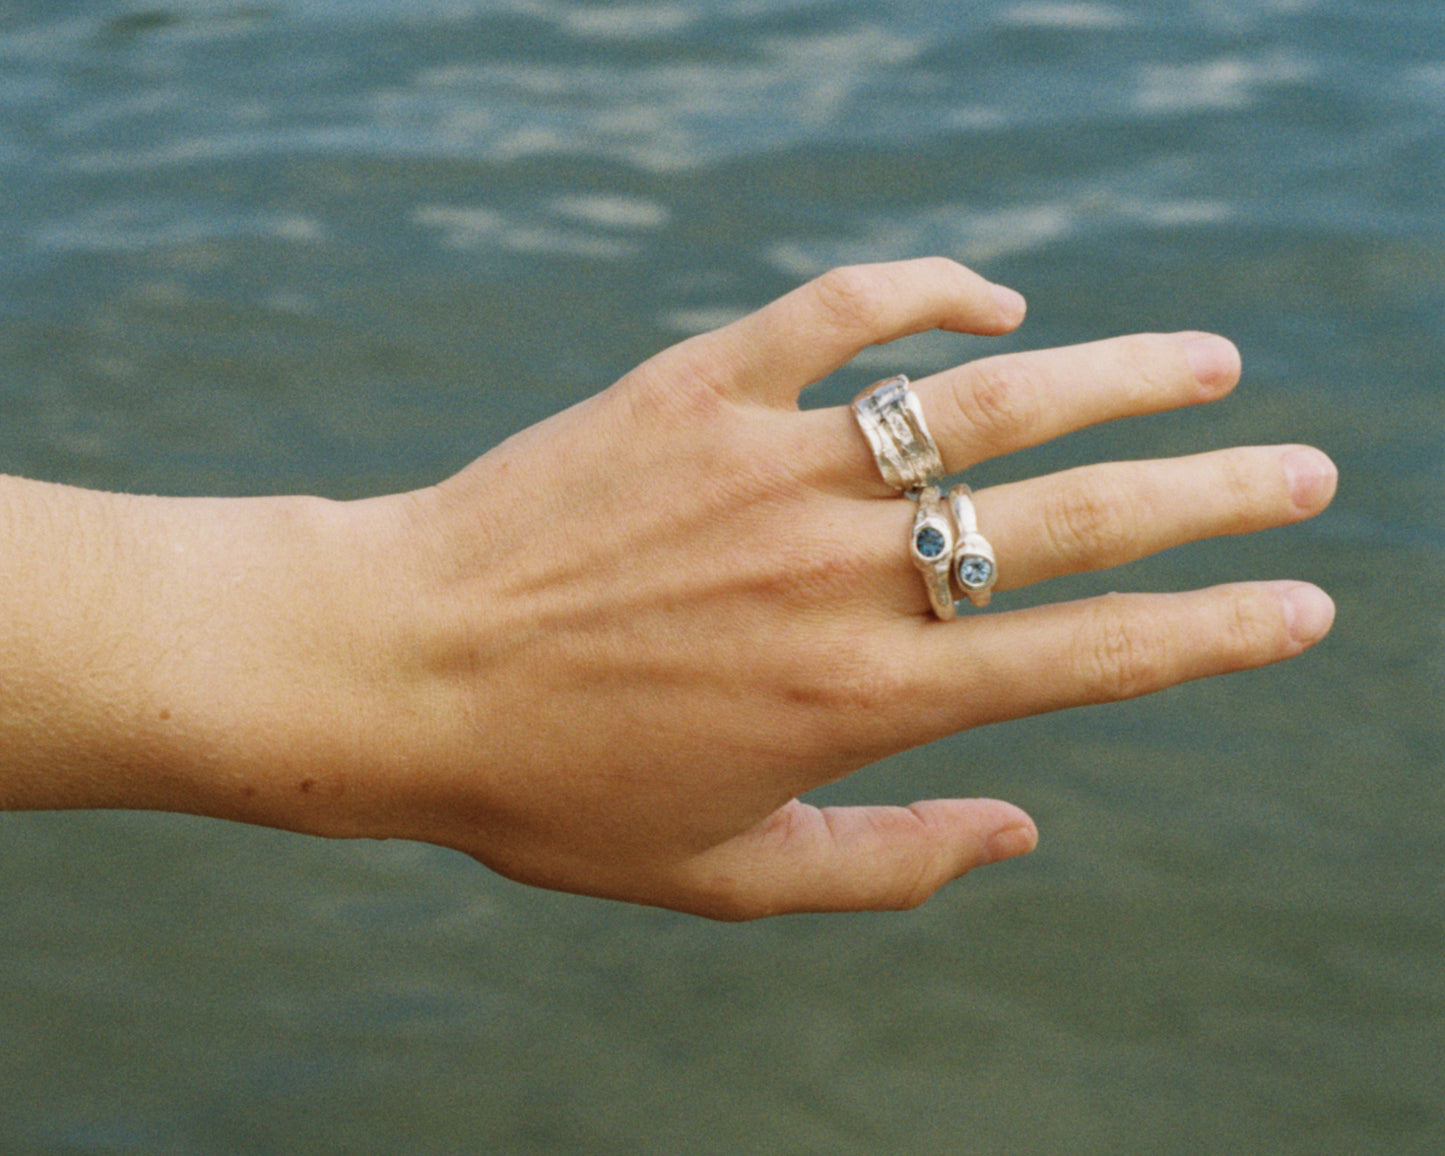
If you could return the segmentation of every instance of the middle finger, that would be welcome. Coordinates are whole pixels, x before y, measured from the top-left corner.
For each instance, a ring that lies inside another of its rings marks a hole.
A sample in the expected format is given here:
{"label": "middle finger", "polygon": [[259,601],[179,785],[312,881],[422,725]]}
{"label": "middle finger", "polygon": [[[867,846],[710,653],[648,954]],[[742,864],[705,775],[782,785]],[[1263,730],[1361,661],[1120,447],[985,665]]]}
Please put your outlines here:
{"label": "middle finger", "polygon": [[[1140,334],[1070,347],[996,356],[969,363],[916,382],[914,387],[947,472],[956,472],[991,458],[1111,419],[1151,413],[1211,401],[1226,395],[1237,382],[1241,365],[1236,347],[1224,338],[1195,332],[1168,335]],[[827,480],[856,492],[861,488],[880,496],[889,493],[847,406],[818,411],[815,420],[829,424],[832,435],[812,444],[829,447]]]}

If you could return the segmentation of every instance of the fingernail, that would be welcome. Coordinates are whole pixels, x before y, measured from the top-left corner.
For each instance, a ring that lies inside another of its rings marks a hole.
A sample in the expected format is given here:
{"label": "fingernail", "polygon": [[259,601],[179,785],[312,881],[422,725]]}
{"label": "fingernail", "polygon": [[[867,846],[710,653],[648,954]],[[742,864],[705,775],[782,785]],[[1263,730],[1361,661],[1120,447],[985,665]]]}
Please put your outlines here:
{"label": "fingernail", "polygon": [[1232,385],[1238,378],[1241,366],[1240,356],[1235,346],[1227,340],[1218,336],[1199,333],[1185,337],[1183,349],[1190,368],[1199,383],[1206,386]]}
{"label": "fingernail", "polygon": [[996,305],[1003,319],[1015,325],[1021,322],[1026,314],[1027,306],[1025,298],[1018,292],[1008,287],[994,284],[991,288]]}
{"label": "fingernail", "polygon": [[1286,454],[1282,462],[1288,489],[1296,506],[1305,510],[1316,510],[1326,505],[1334,495],[1337,482],[1337,470],[1333,462],[1322,452],[1308,447],[1301,447]]}
{"label": "fingernail", "polygon": [[1306,584],[1299,584],[1290,589],[1284,596],[1284,609],[1287,629],[1292,639],[1299,644],[1307,646],[1319,641],[1329,631],[1335,616],[1335,605],[1328,595],[1316,587]]}
{"label": "fingernail", "polygon": [[1033,851],[1037,845],[1038,839],[1037,829],[1030,824],[1006,828],[995,833],[988,841],[986,850],[990,864],[1027,854]]}

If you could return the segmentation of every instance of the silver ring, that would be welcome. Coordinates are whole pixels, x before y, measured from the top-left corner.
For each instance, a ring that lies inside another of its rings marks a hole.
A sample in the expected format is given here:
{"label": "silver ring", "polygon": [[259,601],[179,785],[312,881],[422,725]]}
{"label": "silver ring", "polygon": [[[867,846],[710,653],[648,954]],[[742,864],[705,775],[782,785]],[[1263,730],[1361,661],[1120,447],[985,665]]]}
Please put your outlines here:
{"label": "silver ring", "polygon": [[942,459],[936,444],[927,429],[921,405],[904,375],[895,375],[872,384],[855,398],[852,404],[853,413],[870,447],[885,482],[900,493],[917,491],[936,482],[944,473]]}
{"label": "silver ring", "polygon": [[923,577],[933,612],[941,621],[954,619],[956,612],[950,580],[955,535],[953,523],[942,506],[939,488],[929,484],[920,493],[910,544],[910,555]]}
{"label": "silver ring", "polygon": [[969,487],[960,483],[949,492],[948,501],[957,529],[957,536],[952,555],[952,573],[968,599],[976,607],[982,608],[988,604],[998,575],[996,559],[991,544],[979,531],[976,512]]}

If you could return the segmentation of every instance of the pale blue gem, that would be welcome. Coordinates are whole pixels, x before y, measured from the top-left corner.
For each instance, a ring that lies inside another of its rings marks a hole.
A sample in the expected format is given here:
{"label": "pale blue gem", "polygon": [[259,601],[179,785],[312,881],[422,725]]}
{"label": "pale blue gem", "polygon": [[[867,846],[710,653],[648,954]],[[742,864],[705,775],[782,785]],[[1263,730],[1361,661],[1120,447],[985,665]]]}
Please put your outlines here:
{"label": "pale blue gem", "polygon": [[970,589],[980,589],[988,585],[994,575],[994,565],[988,558],[977,555],[965,555],[959,559],[956,568],[957,575],[961,584]]}
{"label": "pale blue gem", "polygon": [[917,533],[915,539],[915,549],[920,556],[926,559],[935,559],[942,555],[946,546],[945,538],[940,530],[932,526],[924,526]]}

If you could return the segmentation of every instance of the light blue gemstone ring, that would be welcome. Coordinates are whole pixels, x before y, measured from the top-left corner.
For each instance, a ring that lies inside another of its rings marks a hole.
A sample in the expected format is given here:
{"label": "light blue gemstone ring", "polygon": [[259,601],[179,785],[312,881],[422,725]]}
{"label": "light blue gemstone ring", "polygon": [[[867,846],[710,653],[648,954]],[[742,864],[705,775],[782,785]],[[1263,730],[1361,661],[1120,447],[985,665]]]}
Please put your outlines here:
{"label": "light blue gemstone ring", "polygon": [[933,612],[940,620],[947,621],[955,617],[956,610],[952,593],[950,573],[952,565],[955,534],[953,522],[943,507],[938,487],[930,484],[920,491],[910,542],[910,555],[922,575]]}
{"label": "light blue gemstone ring", "polygon": [[998,575],[997,564],[992,546],[979,531],[976,512],[969,487],[960,483],[949,492],[948,504],[956,526],[956,540],[953,547],[951,561],[953,575],[971,604],[980,609],[987,605]]}

